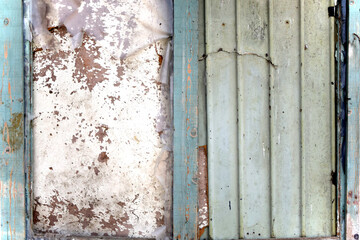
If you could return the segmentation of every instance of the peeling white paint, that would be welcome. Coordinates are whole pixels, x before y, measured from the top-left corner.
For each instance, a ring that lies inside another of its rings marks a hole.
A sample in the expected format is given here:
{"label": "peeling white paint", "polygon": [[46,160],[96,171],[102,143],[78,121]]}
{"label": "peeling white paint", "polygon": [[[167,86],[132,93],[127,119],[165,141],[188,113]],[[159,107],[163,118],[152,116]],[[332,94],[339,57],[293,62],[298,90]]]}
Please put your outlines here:
{"label": "peeling white paint", "polygon": [[[143,1],[121,2],[108,0],[100,1],[84,1],[72,7],[71,1],[59,0],[47,0],[47,26],[64,25],[68,28],[56,28],[50,32],[44,29],[35,32],[34,79],[34,117],[33,121],[34,153],[34,192],[35,204],[34,227],[36,232],[81,235],[147,237],[168,235],[171,231],[171,189],[172,147],[171,70],[171,45],[168,39],[172,31],[171,6],[170,2]],[[55,45],[44,44],[42,34],[51,35],[51,41]],[[74,50],[74,42],[82,42],[82,46]],[[40,46],[49,48],[41,51]],[[78,35],[85,32],[84,38]],[[42,24],[43,17],[38,22]]]}

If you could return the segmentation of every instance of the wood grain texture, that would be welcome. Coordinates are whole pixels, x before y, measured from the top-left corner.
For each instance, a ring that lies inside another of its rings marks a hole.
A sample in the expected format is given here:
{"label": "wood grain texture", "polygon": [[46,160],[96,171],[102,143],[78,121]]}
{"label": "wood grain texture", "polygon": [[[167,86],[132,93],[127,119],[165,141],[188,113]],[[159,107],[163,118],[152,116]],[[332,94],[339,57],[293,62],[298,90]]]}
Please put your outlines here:
{"label": "wood grain texture", "polygon": [[185,0],[187,1],[176,0],[174,3],[174,125],[175,129],[174,140],[174,189],[173,193],[174,205],[173,211],[174,239],[195,239],[197,236],[197,229],[198,195],[197,172],[198,116],[198,111],[197,107],[198,99],[198,61],[197,57],[198,51],[198,1],[194,0]]}
{"label": "wood grain texture", "polygon": [[0,127],[1,139],[0,144],[1,158],[0,169],[0,222],[0,239],[25,239],[25,199],[24,194],[25,190],[24,181],[24,114],[23,53],[23,26],[22,1],[18,0],[12,1],[0,0],[0,57],[1,75],[0,98]]}

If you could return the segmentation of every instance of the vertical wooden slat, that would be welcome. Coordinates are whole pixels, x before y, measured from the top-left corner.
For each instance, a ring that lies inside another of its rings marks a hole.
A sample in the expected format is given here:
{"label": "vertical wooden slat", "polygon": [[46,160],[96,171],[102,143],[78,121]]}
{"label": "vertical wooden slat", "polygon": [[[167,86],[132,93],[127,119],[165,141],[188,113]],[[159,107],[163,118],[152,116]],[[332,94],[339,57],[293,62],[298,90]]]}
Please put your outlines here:
{"label": "vertical wooden slat", "polygon": [[273,84],[271,87],[271,122],[272,126],[271,137],[271,157],[272,179],[271,183],[272,191],[272,215],[273,233],[275,238],[294,237],[301,236],[301,191],[300,187],[301,176],[300,127],[300,55],[299,50],[300,40],[299,22],[300,16],[299,5],[299,1],[273,1],[272,37],[273,39],[271,60],[278,66],[273,72]]}
{"label": "vertical wooden slat", "polygon": [[237,98],[236,43],[236,1],[217,1],[207,0],[205,4],[206,48],[207,94],[208,138],[208,156],[209,178],[210,230],[210,237],[214,239],[234,239],[239,237],[239,221],[238,170],[237,137]]}
{"label": "vertical wooden slat", "polygon": [[269,183],[270,175],[270,136],[269,115],[270,111],[269,102],[269,67],[274,68],[267,60],[269,55],[268,8],[268,2],[261,0],[244,0],[242,1],[237,1],[236,7],[237,29],[237,71],[238,93],[238,129],[239,167],[240,205],[240,237],[249,239],[260,238],[270,238],[270,187]]}
{"label": "vertical wooden slat", "polygon": [[1,239],[25,239],[25,208],[24,149],[24,118],[23,69],[23,26],[22,1],[18,0],[10,1],[4,0],[0,0],[0,57],[1,75],[0,98],[0,132],[1,136],[0,147],[1,151],[0,174],[0,226],[1,230],[0,235]]}
{"label": "vertical wooden slat", "polygon": [[299,49],[302,55],[301,60],[301,71],[302,75],[301,94],[301,103],[302,155],[302,236],[311,237],[318,237],[331,236],[333,223],[332,214],[332,204],[335,200],[332,195],[332,183],[331,179],[335,157],[334,152],[333,137],[335,125],[333,114],[333,108],[334,100],[333,96],[334,86],[333,65],[334,47],[331,40],[334,36],[331,27],[333,24],[333,19],[328,17],[327,10],[331,3],[327,0],[311,1],[301,0],[302,6],[302,15],[301,21],[303,25],[302,33],[303,37]]}
{"label": "vertical wooden slat", "polygon": [[197,235],[198,192],[197,175],[198,114],[197,103],[198,105],[198,60],[197,56],[198,52],[198,1],[194,0],[175,0],[174,5],[174,125],[175,129],[174,140],[174,189],[173,194],[174,199],[173,220],[174,230],[173,228],[174,239],[195,239]]}
{"label": "vertical wooden slat", "polygon": [[351,0],[349,3],[349,21],[348,38],[349,42],[348,49],[348,101],[347,105],[348,109],[347,147],[347,193],[346,191],[347,197],[346,201],[347,203],[346,228],[346,239],[358,239],[360,234],[359,207],[359,174],[360,128],[360,120],[359,116],[360,112],[360,81],[359,77],[360,71],[360,30],[359,26],[360,20],[360,2]]}

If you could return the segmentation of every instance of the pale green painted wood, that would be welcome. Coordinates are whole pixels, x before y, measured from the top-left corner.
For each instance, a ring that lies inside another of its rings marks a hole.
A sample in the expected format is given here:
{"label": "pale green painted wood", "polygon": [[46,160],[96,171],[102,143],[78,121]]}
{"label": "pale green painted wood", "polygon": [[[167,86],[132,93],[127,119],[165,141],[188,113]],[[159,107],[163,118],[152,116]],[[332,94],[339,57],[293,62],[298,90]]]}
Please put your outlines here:
{"label": "pale green painted wood", "polygon": [[[210,236],[216,239],[234,238],[238,233],[240,238],[254,238],[328,237],[335,233],[334,188],[331,181],[331,173],[335,168],[335,151],[334,86],[330,83],[334,81],[333,20],[326,14],[331,1],[242,0],[244,1],[206,1],[206,51],[208,131],[210,214]],[[238,215],[226,208],[226,203],[238,195]],[[234,183],[234,179],[238,179],[238,186]]]}
{"label": "pale green painted wood", "polygon": [[207,0],[205,4],[206,46],[207,92],[208,139],[209,194],[210,208],[210,237],[214,239],[234,239],[239,237],[239,229],[238,225],[239,221],[238,209],[239,205],[238,188],[238,164],[237,141],[237,102],[236,79],[236,54],[233,53],[236,48],[236,25],[235,17],[236,12],[235,1],[215,1]]}
{"label": "pale green painted wood", "polygon": [[300,6],[299,1],[272,1],[272,17],[270,25],[271,29],[270,35],[271,39],[270,52],[270,56],[272,60],[279,68],[270,72],[272,79],[271,86],[271,162],[271,183],[272,199],[271,203],[272,211],[272,235],[277,238],[292,237],[297,237],[301,236],[301,153],[300,149],[301,143],[301,133],[300,129],[301,125],[301,102],[300,47]]}
{"label": "pale green painted wood", "polygon": [[249,238],[270,237],[271,228],[270,193],[269,183],[270,177],[270,139],[269,116],[270,112],[269,99],[269,66],[272,66],[264,59],[269,54],[268,15],[268,1],[263,1],[246,0],[244,1],[237,1],[237,51],[242,54],[253,53],[257,55],[248,55],[238,56],[237,63],[238,106],[239,112],[238,116],[239,122],[239,159],[240,209],[240,221],[241,238]]}
{"label": "pale green painted wood", "polygon": [[23,26],[22,1],[18,0],[10,1],[4,0],[0,0],[0,63],[1,69],[0,104],[0,133],[1,137],[0,144],[1,165],[0,176],[0,239],[25,239],[25,196],[24,161],[24,123],[23,119],[24,111],[24,97],[23,93],[24,89],[23,78]]}
{"label": "pale green painted wood", "polygon": [[302,20],[303,29],[301,31],[303,34],[302,47],[302,84],[301,88],[302,110],[302,167],[303,171],[302,182],[302,234],[309,237],[330,236],[336,234],[334,211],[332,202],[335,202],[335,187],[331,182],[331,172],[335,170],[335,120],[334,115],[335,111],[334,88],[334,32],[333,28],[334,24],[333,18],[328,18],[328,14],[327,7],[332,5],[332,1],[325,0],[311,1],[303,0],[301,8],[303,9]]}
{"label": "pale green painted wood", "polygon": [[198,135],[198,65],[198,0],[189,0],[185,1],[179,0],[175,0],[174,3],[174,125],[175,129],[174,138],[174,173],[173,196],[173,229],[174,239],[193,239],[197,238],[198,218],[198,195],[197,172],[198,163],[197,159]]}
{"label": "pale green painted wood", "polygon": [[348,100],[347,105],[348,109],[347,142],[347,165],[346,173],[347,177],[346,198],[346,239],[354,239],[357,234],[358,238],[360,233],[359,202],[359,174],[360,160],[359,156],[360,146],[360,111],[359,107],[360,97],[360,81],[359,77],[360,69],[360,30],[359,26],[360,16],[360,3],[357,1],[350,1],[348,14],[349,14],[348,38],[349,42],[348,49]]}

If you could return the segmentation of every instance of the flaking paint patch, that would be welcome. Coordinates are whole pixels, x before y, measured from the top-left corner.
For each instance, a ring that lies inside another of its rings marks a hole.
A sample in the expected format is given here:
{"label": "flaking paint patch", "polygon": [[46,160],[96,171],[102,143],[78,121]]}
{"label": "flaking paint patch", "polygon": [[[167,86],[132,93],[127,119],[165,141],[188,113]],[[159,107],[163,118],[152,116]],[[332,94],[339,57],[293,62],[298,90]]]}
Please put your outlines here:
{"label": "flaking paint patch", "polygon": [[168,200],[171,195],[169,176],[169,167],[163,162],[171,160],[171,153],[167,153],[165,158],[160,158],[166,138],[171,135],[170,123],[161,123],[172,118],[165,115],[159,122],[159,116],[166,114],[169,108],[169,96],[163,89],[169,89],[169,85],[160,81],[159,54],[164,54],[168,39],[161,40],[131,54],[125,59],[116,58],[113,51],[109,51],[111,44],[106,35],[103,41],[96,41],[93,37],[85,35],[80,48],[73,51],[70,35],[64,27],[52,29],[52,34],[58,44],[55,49],[45,49],[34,52],[34,145],[34,196],[36,200],[34,206],[34,230],[41,233],[53,233],[92,236],[110,236],[151,237],[153,232],[170,216]]}

